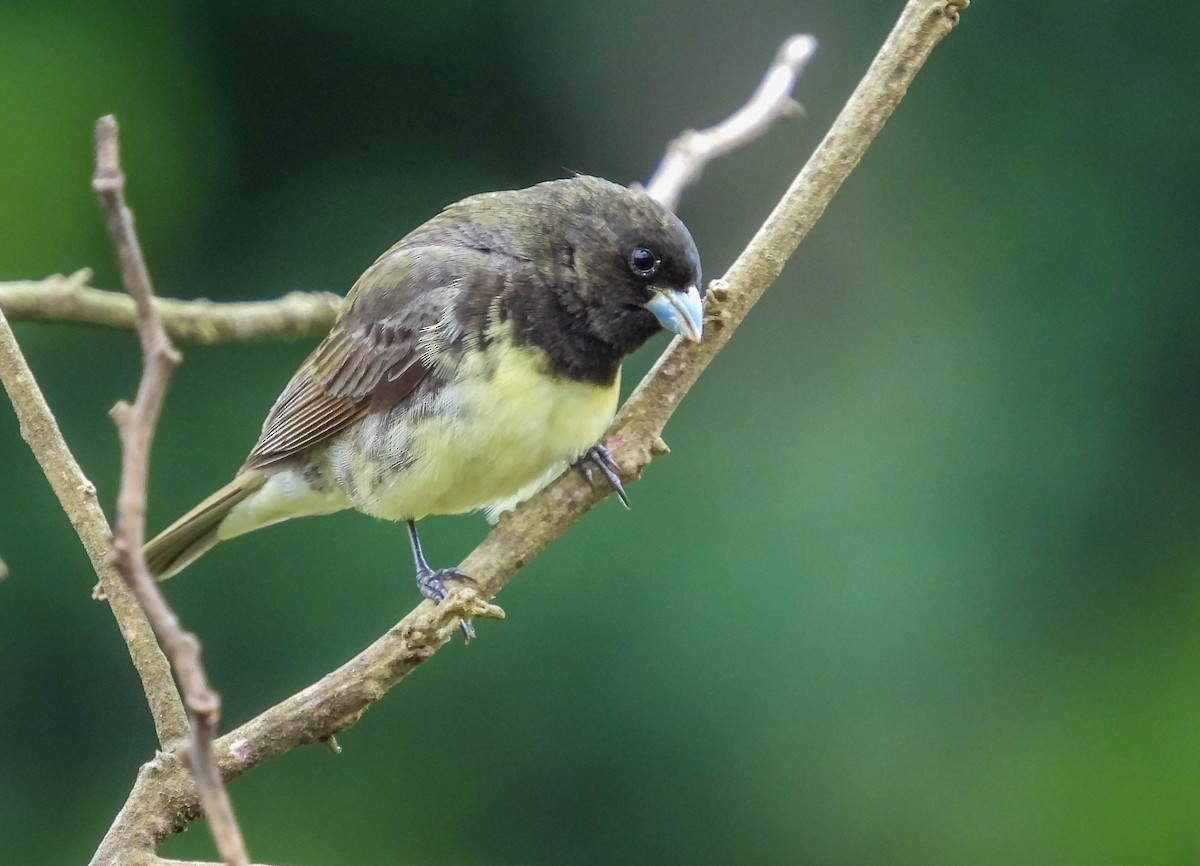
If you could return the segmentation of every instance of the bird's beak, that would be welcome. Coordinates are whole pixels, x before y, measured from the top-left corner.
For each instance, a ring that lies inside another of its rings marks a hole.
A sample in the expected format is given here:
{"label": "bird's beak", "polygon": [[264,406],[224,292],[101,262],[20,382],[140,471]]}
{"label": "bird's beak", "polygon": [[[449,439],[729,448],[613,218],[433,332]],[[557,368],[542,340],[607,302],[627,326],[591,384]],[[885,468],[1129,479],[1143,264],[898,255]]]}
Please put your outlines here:
{"label": "bird's beak", "polygon": [[666,289],[655,289],[653,297],[645,305],[666,329],[693,341],[700,341],[703,328],[703,304],[697,287],[693,285],[684,290]]}

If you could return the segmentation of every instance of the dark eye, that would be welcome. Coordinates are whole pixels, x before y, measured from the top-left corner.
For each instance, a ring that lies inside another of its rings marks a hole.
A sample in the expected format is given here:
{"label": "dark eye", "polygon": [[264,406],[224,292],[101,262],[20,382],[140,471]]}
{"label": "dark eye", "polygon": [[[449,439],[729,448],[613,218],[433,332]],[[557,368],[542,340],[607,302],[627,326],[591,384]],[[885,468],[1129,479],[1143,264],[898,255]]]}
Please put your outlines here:
{"label": "dark eye", "polygon": [[648,249],[639,247],[633,250],[629,259],[629,264],[632,271],[637,277],[650,278],[658,269],[660,262],[657,256]]}

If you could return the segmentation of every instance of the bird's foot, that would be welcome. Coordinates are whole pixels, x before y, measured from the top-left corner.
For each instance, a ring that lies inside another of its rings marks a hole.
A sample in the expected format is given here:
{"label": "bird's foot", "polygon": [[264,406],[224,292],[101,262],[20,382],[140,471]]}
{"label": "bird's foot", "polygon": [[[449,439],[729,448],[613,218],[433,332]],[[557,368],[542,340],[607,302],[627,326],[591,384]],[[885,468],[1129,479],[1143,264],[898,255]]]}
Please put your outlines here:
{"label": "bird's foot", "polygon": [[620,468],[610,451],[602,443],[597,443],[581,456],[574,465],[581,473],[588,482],[594,486],[593,468],[597,468],[612,487],[626,509],[630,509],[630,503],[618,473]]}
{"label": "bird's foot", "polygon": [[[428,569],[417,570],[416,578],[418,587],[423,596],[439,605],[448,595],[445,581],[457,581],[470,584],[477,583],[474,579],[460,570],[453,568],[447,568],[438,570]],[[468,642],[475,637],[475,632],[470,618],[464,617],[460,619],[460,628]]]}
{"label": "bird's foot", "polygon": [[445,581],[459,581],[473,584],[477,582],[470,576],[455,568],[436,569],[424,569],[417,572],[416,578],[418,587],[424,597],[436,603],[443,601],[447,594]]}

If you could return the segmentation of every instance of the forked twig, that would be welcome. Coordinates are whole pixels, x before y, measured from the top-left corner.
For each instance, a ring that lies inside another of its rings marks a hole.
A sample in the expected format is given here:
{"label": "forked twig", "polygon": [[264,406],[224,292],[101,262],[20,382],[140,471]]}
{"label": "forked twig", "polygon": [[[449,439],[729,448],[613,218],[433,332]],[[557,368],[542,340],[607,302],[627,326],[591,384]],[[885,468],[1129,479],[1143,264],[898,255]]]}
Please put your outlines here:
{"label": "forked twig", "polygon": [[95,128],[96,168],[92,183],[104,213],[107,227],[118,256],[123,283],[137,306],[137,327],[143,355],[143,373],[133,405],[120,401],[111,412],[119,432],[122,448],[122,465],[113,548],[115,564],[139,603],[171,665],[181,691],[189,723],[188,743],[182,745],[221,858],[231,866],[248,866],[248,855],[215,761],[212,747],[219,719],[220,698],[207,682],[196,637],[182,628],[150,574],[143,555],[147,480],[150,447],[169,378],[180,358],[166,334],[154,305],[149,276],[133,224],[133,217],[124,200],[124,176],[120,168],[117,123],[112,115],[100,118]]}
{"label": "forked twig", "polygon": [[684,189],[697,181],[708,163],[758,138],[777,121],[788,115],[800,113],[800,105],[791,97],[796,83],[817,48],[817,39],[808,34],[797,34],[784,42],[757,88],[748,101],[722,122],[703,130],[687,130],[669,143],[665,154],[645,188],[648,193],[674,211]]}

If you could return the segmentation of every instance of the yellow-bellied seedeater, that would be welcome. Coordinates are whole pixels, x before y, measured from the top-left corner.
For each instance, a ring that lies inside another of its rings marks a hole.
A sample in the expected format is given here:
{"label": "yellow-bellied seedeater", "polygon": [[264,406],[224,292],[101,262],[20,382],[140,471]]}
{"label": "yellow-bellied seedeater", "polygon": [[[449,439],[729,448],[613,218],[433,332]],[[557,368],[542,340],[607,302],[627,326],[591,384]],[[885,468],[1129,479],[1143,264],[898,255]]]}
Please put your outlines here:
{"label": "yellow-bellied seedeater", "polygon": [[517,190],[481,194],[459,201],[406,236],[380,257],[353,285],[330,333],[302,364],[267,415],[260,438],[235,478],[151,540],[144,549],[150,569],[160,580],[176,573],[218,542],[290,518],[352,508],[380,518],[407,522],[421,593],[436,602],[445,596],[444,580],[467,578],[455,569],[432,570],[422,552],[414,522],[425,516],[486,509],[492,517],[531,495],[581,457],[597,465],[624,498],[611,456],[598,443],[617,407],[621,359],[663,328],[697,341],[701,335],[700,265],[695,244],[679,218],[647,195],[594,177],[580,176]]}

